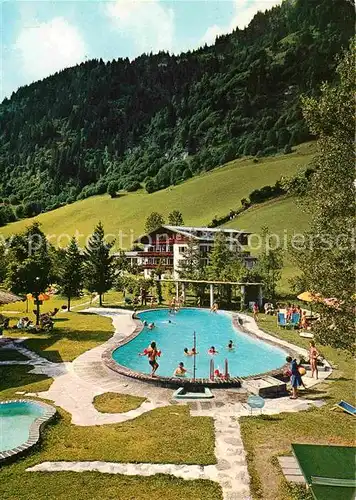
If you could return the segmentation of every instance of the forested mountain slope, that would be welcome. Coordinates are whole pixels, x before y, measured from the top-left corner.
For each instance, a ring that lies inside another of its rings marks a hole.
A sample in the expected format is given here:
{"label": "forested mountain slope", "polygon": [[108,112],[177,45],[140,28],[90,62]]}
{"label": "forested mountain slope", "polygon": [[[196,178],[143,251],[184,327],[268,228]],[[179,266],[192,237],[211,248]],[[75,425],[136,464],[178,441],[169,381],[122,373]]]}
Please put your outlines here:
{"label": "forested mountain slope", "polygon": [[[241,208],[241,200],[249,197],[250,193],[267,185],[273,185],[283,176],[292,178],[297,172],[306,168],[315,154],[315,143],[307,143],[296,147],[293,154],[262,158],[256,163],[251,159],[239,159],[188,180],[176,186],[172,186],[158,192],[148,194],[142,190],[112,199],[108,194],[88,198],[40,215],[33,219],[25,219],[0,228],[0,237],[5,238],[22,231],[35,220],[41,223],[43,231],[51,237],[51,242],[57,246],[66,246],[71,236],[76,235],[80,246],[84,246],[95,225],[101,220],[104,225],[106,233],[112,235],[109,239],[116,238],[115,249],[130,248],[135,238],[144,233],[145,220],[151,212],[156,211],[162,214],[166,221],[169,213],[174,210],[178,210],[182,213],[185,225],[209,225],[215,217],[219,218],[229,214],[230,210],[237,210]],[[242,214],[231,222],[236,228],[255,231],[259,229],[254,220],[248,220],[246,225]],[[288,210],[283,214],[285,219],[281,226],[282,234],[284,227],[290,228],[289,221],[293,220],[293,210]],[[262,226],[265,218],[261,212],[261,220]],[[264,222],[270,224],[270,218]]]}
{"label": "forested mountain slope", "polygon": [[243,155],[267,155],[310,139],[299,106],[301,93],[314,94],[323,80],[333,80],[337,54],[347,45],[354,28],[354,6],[349,0],[296,0],[257,14],[246,29],[218,38],[215,45],[176,56],[165,53],[143,55],[131,62],[125,58],[105,63],[101,60],[91,60],[20,89],[0,105],[0,196],[15,207],[16,217],[25,217],[93,195],[105,193],[109,184],[116,189],[137,190],[142,184],[149,193],[175,184]]}

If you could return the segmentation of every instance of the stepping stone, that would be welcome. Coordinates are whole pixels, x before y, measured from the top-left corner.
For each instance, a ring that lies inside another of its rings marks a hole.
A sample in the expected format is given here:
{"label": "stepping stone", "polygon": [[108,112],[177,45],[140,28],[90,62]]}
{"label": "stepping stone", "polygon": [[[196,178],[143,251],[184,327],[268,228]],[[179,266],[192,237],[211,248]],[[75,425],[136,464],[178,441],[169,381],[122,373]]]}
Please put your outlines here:
{"label": "stepping stone", "polygon": [[225,406],[225,403],[221,402],[216,402],[215,405],[217,408],[220,408]]}
{"label": "stepping stone", "polygon": [[226,437],[224,440],[225,443],[237,446],[241,446],[242,444],[242,443],[241,439],[230,437]]}
{"label": "stepping stone", "polygon": [[204,410],[208,410],[212,409],[212,403],[210,402],[201,402],[200,405],[201,403],[201,408]]}
{"label": "stepping stone", "polygon": [[222,459],[223,460],[219,460],[219,461],[216,465],[216,469],[219,470],[227,470],[231,469],[231,463],[229,461]]}

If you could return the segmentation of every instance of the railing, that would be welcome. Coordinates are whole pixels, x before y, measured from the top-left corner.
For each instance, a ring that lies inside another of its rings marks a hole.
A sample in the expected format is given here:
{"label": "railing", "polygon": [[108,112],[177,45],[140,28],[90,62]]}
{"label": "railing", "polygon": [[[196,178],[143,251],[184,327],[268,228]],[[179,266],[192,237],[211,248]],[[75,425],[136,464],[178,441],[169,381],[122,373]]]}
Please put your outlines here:
{"label": "railing", "polygon": [[173,268],[173,264],[151,264],[145,263],[147,264],[142,264],[139,266],[145,269],[154,269],[158,267],[169,268]]}
{"label": "railing", "polygon": [[142,257],[169,257],[173,258],[173,252],[155,251],[141,251],[137,253],[137,256]]}

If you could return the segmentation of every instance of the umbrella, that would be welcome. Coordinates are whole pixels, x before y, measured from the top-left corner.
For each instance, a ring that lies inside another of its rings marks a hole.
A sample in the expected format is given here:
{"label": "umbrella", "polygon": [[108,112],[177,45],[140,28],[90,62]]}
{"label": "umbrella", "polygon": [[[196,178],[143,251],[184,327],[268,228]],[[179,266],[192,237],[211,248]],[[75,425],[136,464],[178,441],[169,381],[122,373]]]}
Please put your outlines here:
{"label": "umbrella", "polygon": [[312,302],[317,301],[319,300],[319,296],[311,293],[312,292],[307,291],[298,295],[297,298],[302,301],[307,302]]}
{"label": "umbrella", "polygon": [[[311,292],[307,291],[305,291],[297,296],[298,299],[302,301],[311,303],[320,301],[320,294],[312,294]],[[311,304],[310,308],[311,316],[312,314],[312,306]]]}
{"label": "umbrella", "polygon": [[23,297],[18,296],[10,292],[6,291],[1,291],[0,289],[0,305],[4,305],[17,302],[19,301],[23,301],[24,300]]}
{"label": "umbrella", "polygon": [[[38,300],[43,301],[49,300],[51,296],[45,293],[40,293],[38,297]],[[35,298],[31,293],[27,294],[27,299],[32,300],[36,299]]]}

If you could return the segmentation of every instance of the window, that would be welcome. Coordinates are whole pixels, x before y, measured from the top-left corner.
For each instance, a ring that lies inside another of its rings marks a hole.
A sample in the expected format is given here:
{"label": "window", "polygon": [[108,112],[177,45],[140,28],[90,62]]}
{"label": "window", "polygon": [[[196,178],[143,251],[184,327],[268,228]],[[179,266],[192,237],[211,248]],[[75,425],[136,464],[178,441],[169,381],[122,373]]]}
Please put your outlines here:
{"label": "window", "polygon": [[181,254],[185,253],[186,247],[184,246],[179,246],[179,250],[178,248],[180,254]]}

